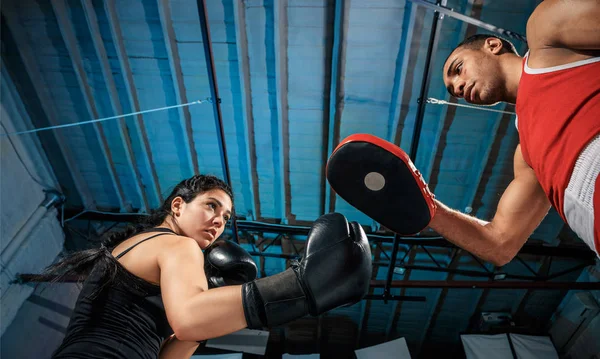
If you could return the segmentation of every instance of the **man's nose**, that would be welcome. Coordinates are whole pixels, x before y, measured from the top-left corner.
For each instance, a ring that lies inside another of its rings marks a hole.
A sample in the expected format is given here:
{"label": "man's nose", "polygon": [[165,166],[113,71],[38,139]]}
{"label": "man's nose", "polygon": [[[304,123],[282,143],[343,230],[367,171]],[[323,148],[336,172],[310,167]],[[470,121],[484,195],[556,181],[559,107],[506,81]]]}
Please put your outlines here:
{"label": "man's nose", "polygon": [[461,80],[458,80],[456,83],[454,91],[455,96],[461,98],[465,95],[464,94],[465,82]]}

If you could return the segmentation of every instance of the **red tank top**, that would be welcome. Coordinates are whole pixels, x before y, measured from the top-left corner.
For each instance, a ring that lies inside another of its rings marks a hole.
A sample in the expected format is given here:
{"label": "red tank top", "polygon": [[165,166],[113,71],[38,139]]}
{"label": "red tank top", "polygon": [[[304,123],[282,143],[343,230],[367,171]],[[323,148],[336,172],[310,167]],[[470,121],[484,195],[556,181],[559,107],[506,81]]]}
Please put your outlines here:
{"label": "red tank top", "polygon": [[577,158],[588,142],[600,132],[600,61],[600,57],[546,69],[531,69],[526,66],[527,55],[523,62],[523,72],[520,80],[516,104],[517,120],[521,149],[524,159],[534,171],[543,189],[554,207],[566,222],[563,208],[564,202],[564,194]]}

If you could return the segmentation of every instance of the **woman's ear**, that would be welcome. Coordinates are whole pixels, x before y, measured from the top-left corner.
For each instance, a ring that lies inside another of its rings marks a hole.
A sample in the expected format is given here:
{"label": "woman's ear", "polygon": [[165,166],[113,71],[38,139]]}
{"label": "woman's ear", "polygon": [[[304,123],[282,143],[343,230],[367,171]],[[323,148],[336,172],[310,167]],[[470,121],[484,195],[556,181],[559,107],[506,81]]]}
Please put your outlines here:
{"label": "woman's ear", "polygon": [[179,196],[178,196],[174,198],[171,203],[171,211],[175,217],[176,217],[180,216],[184,202],[182,198]]}

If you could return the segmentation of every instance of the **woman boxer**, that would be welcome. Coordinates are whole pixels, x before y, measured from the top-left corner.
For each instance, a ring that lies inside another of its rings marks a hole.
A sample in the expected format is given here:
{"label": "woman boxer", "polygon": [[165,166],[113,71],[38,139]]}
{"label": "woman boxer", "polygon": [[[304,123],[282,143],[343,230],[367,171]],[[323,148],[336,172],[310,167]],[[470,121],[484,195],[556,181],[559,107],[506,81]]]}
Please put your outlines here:
{"label": "woman boxer", "polygon": [[[224,335],[246,328],[262,328],[285,323],[308,314],[317,315],[339,306],[354,303],[367,293],[371,272],[371,253],[364,233],[357,223],[348,223],[344,217],[335,213],[323,216],[316,221],[308,236],[303,259],[282,273],[253,281],[256,268],[251,259],[239,246],[210,246],[223,232],[233,210],[233,196],[229,187],[216,177],[199,175],[180,182],[157,211],[151,214],[144,226],[114,235],[98,248],[74,253],[50,267],[40,279],[72,274],[87,276],[78,299],[63,341],[51,358],[158,358],[186,358],[193,354],[199,341]],[[215,288],[220,284],[235,284]]]}

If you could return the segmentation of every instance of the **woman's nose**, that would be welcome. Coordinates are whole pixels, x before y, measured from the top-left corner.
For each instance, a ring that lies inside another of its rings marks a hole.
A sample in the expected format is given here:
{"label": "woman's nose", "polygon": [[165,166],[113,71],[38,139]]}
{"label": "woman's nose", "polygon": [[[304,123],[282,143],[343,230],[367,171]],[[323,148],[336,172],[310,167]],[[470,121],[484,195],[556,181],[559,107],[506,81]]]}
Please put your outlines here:
{"label": "woman's nose", "polygon": [[223,225],[224,221],[222,217],[217,215],[213,219],[213,224],[219,227]]}

